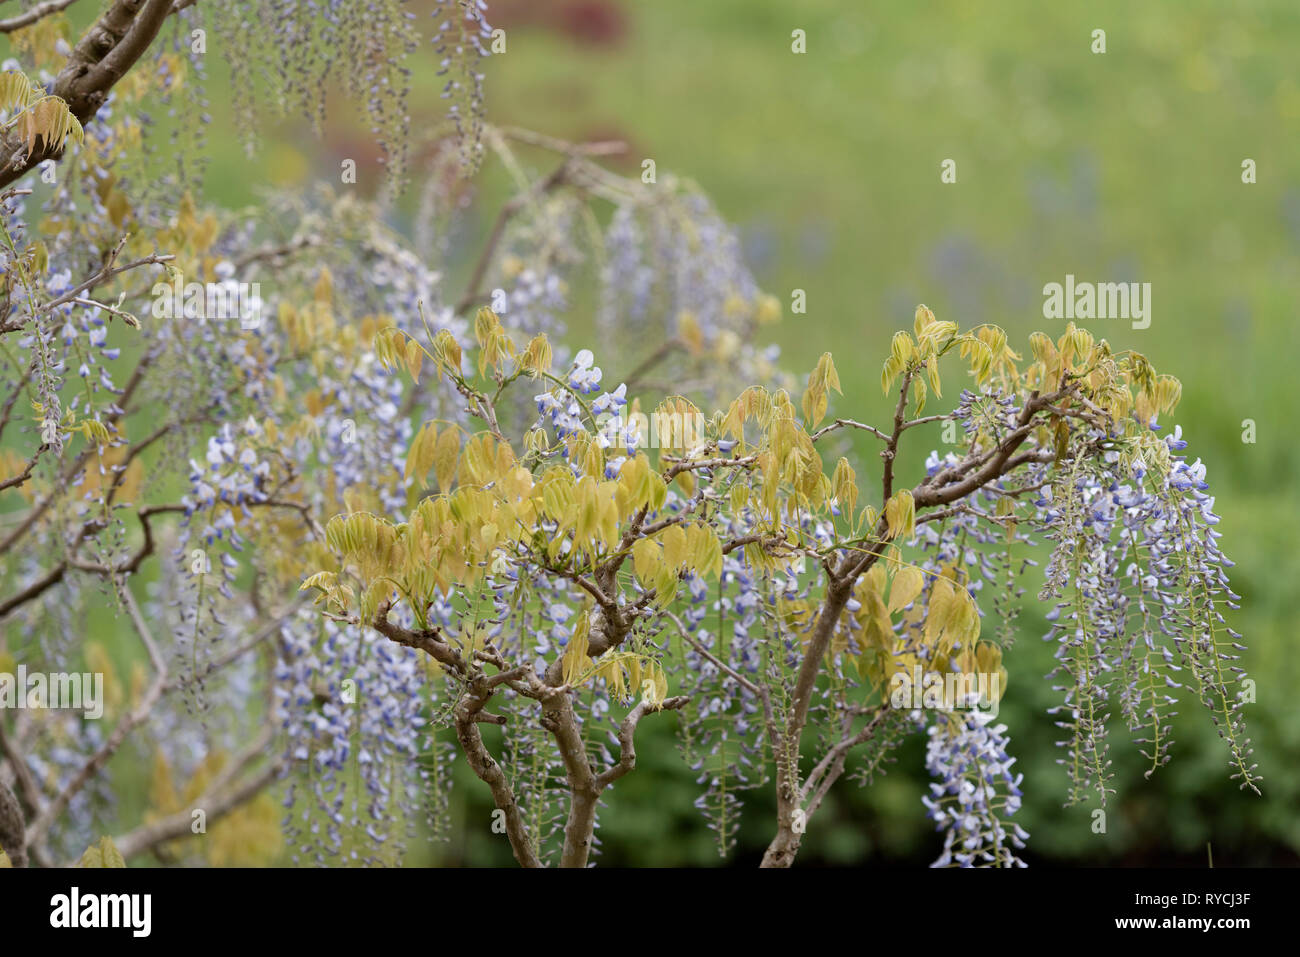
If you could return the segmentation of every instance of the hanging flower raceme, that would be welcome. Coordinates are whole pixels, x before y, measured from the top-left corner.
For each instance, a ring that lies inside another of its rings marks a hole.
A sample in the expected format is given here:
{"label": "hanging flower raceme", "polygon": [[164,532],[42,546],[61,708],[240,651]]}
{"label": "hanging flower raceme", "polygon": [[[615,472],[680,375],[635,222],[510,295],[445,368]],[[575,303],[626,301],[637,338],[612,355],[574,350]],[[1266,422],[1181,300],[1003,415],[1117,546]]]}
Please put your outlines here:
{"label": "hanging flower raceme", "polygon": [[[932,820],[944,835],[943,851],[932,866],[1026,866],[1015,852],[1024,848],[1028,835],[1019,824],[1007,820],[1021,807],[1023,775],[1011,771],[1015,759],[1008,754],[1009,741],[1005,724],[995,724],[991,714],[978,708],[976,696],[963,702],[965,710],[940,710],[935,712],[927,731],[926,767],[935,780],[923,802]],[[928,718],[921,712],[914,712],[914,720],[924,727]]]}

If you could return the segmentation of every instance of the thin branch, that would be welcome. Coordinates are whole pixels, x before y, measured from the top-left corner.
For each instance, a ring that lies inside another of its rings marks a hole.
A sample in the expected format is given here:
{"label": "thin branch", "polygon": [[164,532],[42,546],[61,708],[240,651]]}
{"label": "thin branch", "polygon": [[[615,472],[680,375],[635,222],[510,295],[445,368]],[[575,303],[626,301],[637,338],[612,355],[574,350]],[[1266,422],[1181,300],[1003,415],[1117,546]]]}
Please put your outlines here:
{"label": "thin branch", "polygon": [[810,439],[815,442],[825,435],[843,428],[852,428],[866,431],[883,441],[889,442],[890,437],[875,427],[846,418],[840,418],[813,433]]}
{"label": "thin branch", "polygon": [[663,614],[674,623],[683,639],[698,653],[743,688],[762,700],[767,701],[767,688],[757,684],[740,673],[715,656],[696,639],[689,631],[680,617],[668,609],[664,609]]}
{"label": "thin branch", "polygon": [[0,33],[7,34],[32,24],[48,16],[61,11],[72,5],[78,0],[45,0],[21,14],[4,20],[0,20]]}
{"label": "thin branch", "polygon": [[28,461],[22,472],[0,482],[0,491],[2,491],[25,484],[31,476],[42,455],[51,447],[46,444],[42,444]]}
{"label": "thin branch", "polygon": [[629,391],[640,384],[645,375],[674,352],[682,348],[682,344],[680,340],[674,337],[665,341],[652,353],[627,374],[623,381]]}
{"label": "thin branch", "polygon": [[[149,265],[163,265],[175,259],[174,255],[150,255],[119,266],[115,266],[116,259],[127,240],[125,236],[109,255],[104,265],[99,271],[65,294],[40,306],[38,312],[45,313],[68,303],[81,300],[82,294],[123,273]],[[102,303],[92,303],[102,307]]]}
{"label": "thin branch", "polygon": [[652,704],[643,700],[632,709],[621,724],[618,738],[620,745],[619,761],[595,778],[597,790],[603,790],[635,768],[636,758],[634,740],[635,731],[640,721],[646,714],[679,709],[685,706],[690,700],[686,695],[665,699],[661,704]]}
{"label": "thin branch", "polygon": [[854,734],[844,736],[828,751],[809,775],[802,792],[806,802],[805,821],[816,811],[832,785],[842,776],[848,754],[856,747],[872,739],[890,713],[888,704],[882,704],[876,709],[866,725]]}
{"label": "thin branch", "polygon": [[66,573],[69,566],[66,562],[59,562],[44,575],[15,595],[8,599],[0,601],[0,621],[4,620],[9,614],[22,605],[34,599],[62,580]]}
{"label": "thin branch", "polygon": [[952,420],[955,414],[950,412],[916,418],[903,423],[902,429],[903,431],[928,424],[944,421]]}
{"label": "thin branch", "polygon": [[170,679],[165,687],[167,692],[201,681],[247,654],[278,633],[286,621],[296,613],[307,601],[306,596],[299,596],[288,609],[243,641],[212,659],[199,672]]}
{"label": "thin branch", "polygon": [[887,439],[887,448],[879,454],[885,462],[882,479],[882,502],[887,504],[893,493],[894,466],[900,437],[904,427],[908,388],[914,376],[914,371],[909,369],[904,372],[895,411],[893,432]]}
{"label": "thin branch", "polygon": [[621,154],[627,151],[627,144],[620,140],[597,141],[584,143],[575,143],[519,127],[498,127],[498,132],[508,139],[544,148],[556,152],[576,156],[604,156]]}
{"label": "thin branch", "polygon": [[272,246],[265,246],[246,253],[234,260],[233,264],[238,271],[255,262],[275,262],[291,256],[297,252],[319,246],[322,242],[319,237],[309,235],[296,238],[286,243]]}
{"label": "thin branch", "polygon": [[[135,829],[114,839],[114,844],[125,860],[154,849],[161,844],[192,835],[193,810],[186,809]],[[234,788],[221,793],[214,787],[193,802],[194,808],[204,810],[207,823],[221,819],[261,793],[273,782],[284,768],[280,763],[272,763]]]}
{"label": "thin branch", "polygon": [[520,210],[540,196],[557,188],[565,182],[569,167],[567,159],[548,176],[533,183],[529,190],[515,196],[504,204],[500,210],[487,240],[475,264],[464,295],[456,305],[454,311],[460,314],[482,300],[481,284],[509,222]]}

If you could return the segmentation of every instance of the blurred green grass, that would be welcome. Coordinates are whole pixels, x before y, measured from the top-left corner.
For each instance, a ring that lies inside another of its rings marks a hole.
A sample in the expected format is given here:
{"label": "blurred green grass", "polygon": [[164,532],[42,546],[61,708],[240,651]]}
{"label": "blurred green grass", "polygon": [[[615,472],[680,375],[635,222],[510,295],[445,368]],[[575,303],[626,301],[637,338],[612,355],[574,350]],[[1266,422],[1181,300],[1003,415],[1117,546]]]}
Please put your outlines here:
{"label": "blurred green grass", "polygon": [[[1300,9],[1287,0],[1221,5],[1202,0],[1057,6],[1028,2],[861,5],[841,0],[672,0],[614,5],[625,32],[606,42],[579,41],[555,26],[573,22],[575,2],[538,0],[524,16],[517,3],[488,18],[508,30],[508,52],[486,63],[489,118],[576,139],[622,137],[630,144],[630,169],[644,156],[699,183],[741,232],[761,284],[788,302],[793,288],[808,291],[809,312],[775,329],[788,368],[807,370],[823,350],[833,351],[846,394],[831,409],[870,421],[885,417],[878,372],[892,330],[908,326],[917,301],[960,323],[997,322],[1021,345],[1034,328],[1058,335],[1063,326],[1041,317],[1042,285],[1065,277],[1153,283],[1153,323],[1144,331],[1114,320],[1090,324],[1117,349],[1135,349],[1184,382],[1183,401],[1173,420],[1185,427],[1192,456],[1206,460],[1243,609],[1232,620],[1252,648],[1243,662],[1259,691],[1248,717],[1264,779],[1264,798],[1241,794],[1227,779],[1226,756],[1198,705],[1184,699],[1172,763],[1146,782],[1121,729],[1112,736],[1119,789],[1104,837],[1092,834],[1087,810],[1060,810],[1066,785],[1049,716],[1051,650],[1036,639],[1046,628],[1031,601],[1007,664],[1012,682],[1002,710],[1027,779],[1024,815],[1034,862],[1203,864],[1208,841],[1217,864],[1296,863],[1300,840],[1300,713],[1294,703],[1300,668],[1289,644],[1296,612],[1297,452],[1292,437],[1300,241],[1300,87],[1293,68]],[[644,725],[639,772],[621,782],[601,820],[604,861],[648,864],[717,862],[691,801],[696,793],[664,723]],[[918,803],[924,778],[919,742],[912,743],[885,779],[865,793],[845,782],[808,831],[804,860],[811,863],[928,862],[938,847]],[[292,122],[269,128],[251,159],[238,146],[215,61],[208,198],[234,205],[251,201],[260,187],[337,174],[338,160],[367,139],[347,104],[335,103],[323,143]],[[452,845],[409,861],[509,862],[508,848],[487,830],[491,810],[476,782],[460,774]],[[413,63],[412,126],[421,129],[441,116],[433,53],[425,45]],[[770,787],[752,794],[737,861],[751,863],[769,835]],[[482,181],[479,230],[502,199],[502,177],[490,168]],[[902,468],[913,476],[939,433],[917,438]],[[579,336],[593,325],[582,307],[568,321]],[[1258,163],[1258,184],[1241,183],[1241,161]],[[957,184],[940,183],[940,163],[956,160]],[[1090,53],[1091,32],[1106,29],[1107,53]],[[789,50],[794,28],[807,31],[808,53]],[[1241,442],[1244,419],[1257,423],[1257,444]]]}

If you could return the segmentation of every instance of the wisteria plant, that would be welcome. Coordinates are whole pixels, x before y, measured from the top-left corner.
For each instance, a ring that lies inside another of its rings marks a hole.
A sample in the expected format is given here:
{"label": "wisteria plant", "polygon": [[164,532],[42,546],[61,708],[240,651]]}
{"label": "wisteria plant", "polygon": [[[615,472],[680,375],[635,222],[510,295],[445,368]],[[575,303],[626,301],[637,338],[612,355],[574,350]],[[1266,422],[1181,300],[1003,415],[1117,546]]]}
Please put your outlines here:
{"label": "wisteria plant", "polygon": [[[1043,553],[1068,801],[1105,803],[1113,790],[1106,736],[1114,714],[1155,771],[1169,760],[1175,695],[1199,697],[1226,743],[1232,780],[1258,789],[1240,698],[1239,638],[1223,617],[1234,605],[1202,463],[1187,461],[1180,429],[1164,429],[1181,395],[1178,381],[1073,325],[1016,351],[998,326],[963,329],[922,306],[891,342],[880,377],[893,417],[874,426],[846,403],[830,352],[796,379],[762,340],[783,310],[746,269],[735,234],[688,181],[615,173],[619,143],[574,143],[486,121],[479,68],[493,37],[481,2],[440,6],[431,41],[442,61],[449,120],[420,139],[405,128],[405,58],[419,36],[397,0],[317,4],[115,0],[74,45],[56,4],[0,24],[16,41],[0,87],[1,161],[0,442],[0,673],[83,670],[105,676],[105,721],[38,705],[0,712],[0,848],[14,865],[83,862],[123,861],[148,852],[170,863],[399,863],[411,839],[445,836],[452,762],[463,760],[488,789],[515,858],[526,866],[591,864],[600,808],[634,769],[641,721],[672,721],[701,790],[697,804],[723,855],[733,849],[745,791],[773,786],[777,811],[763,865],[788,867],[831,788],[850,772],[868,784],[911,735],[924,735],[931,786],[921,806],[943,834],[937,865],[1016,865],[1028,834],[1014,822],[1022,783],[998,712],[1026,567]],[[277,81],[282,96],[262,105],[251,73],[240,73],[237,104],[254,128],[260,111],[296,106],[318,120],[328,79],[361,96],[389,163],[381,199],[367,201],[346,184],[272,196],[256,209],[230,213],[202,204],[189,126],[204,115],[202,25]],[[141,823],[100,842],[113,807],[112,760],[125,746],[152,768]],[[514,192],[473,254],[462,249],[474,169],[494,160],[513,178]],[[411,139],[428,146],[412,236],[384,224],[411,171]],[[941,424],[948,443],[909,478],[901,457],[915,429]],[[126,622],[143,652],[132,660],[86,636],[106,614]],[[171,111],[176,156],[148,147],[155,102]],[[600,354],[570,330],[585,307]],[[851,458],[857,432],[880,447],[869,463]],[[465,288],[448,289],[452,261],[470,262]]]}

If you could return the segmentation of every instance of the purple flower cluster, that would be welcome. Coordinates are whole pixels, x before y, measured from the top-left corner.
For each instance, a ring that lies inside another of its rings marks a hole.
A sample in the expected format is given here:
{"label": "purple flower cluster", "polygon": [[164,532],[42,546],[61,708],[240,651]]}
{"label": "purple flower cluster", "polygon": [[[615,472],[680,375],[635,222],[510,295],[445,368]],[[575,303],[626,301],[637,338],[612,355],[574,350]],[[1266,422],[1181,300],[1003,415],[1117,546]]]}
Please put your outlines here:
{"label": "purple flower cluster", "polygon": [[[291,784],[285,799],[289,835],[294,844],[294,863],[371,863],[403,841],[404,833],[394,830],[394,790],[400,805],[408,801],[407,769],[414,766],[426,745],[419,721],[426,697],[419,653],[386,641],[358,641],[355,631],[318,618],[311,609],[302,610],[295,625],[281,629],[282,655],[275,672],[275,718],[285,736],[289,760],[304,773]],[[310,787],[314,800],[302,804],[297,801],[298,787]],[[355,774],[360,790],[348,779]]]}
{"label": "purple flower cluster", "polygon": [[[1106,758],[1106,720],[1113,697],[1148,761],[1148,775],[1169,760],[1173,691],[1190,685],[1205,704],[1229,748],[1232,777],[1248,788],[1258,781],[1241,715],[1242,702],[1234,688],[1243,672],[1236,664],[1240,635],[1225,624],[1223,608],[1237,608],[1238,597],[1227,583],[1228,561],[1218,546],[1219,533],[1203,465],[1176,454],[1187,446],[1178,427],[1168,438],[1139,441],[1127,456],[1115,449],[1086,465],[1082,458],[1062,468],[1056,484],[1044,489],[1039,504],[1048,535],[1055,545],[1040,599],[1056,601],[1047,638],[1057,643],[1055,676],[1065,676],[1063,705],[1053,710],[1069,735],[1065,742],[1074,802],[1090,787],[1105,801],[1110,762]],[[1105,442],[1107,437],[1092,433],[1088,441]]]}
{"label": "purple flower cluster", "polygon": [[[974,707],[978,697],[973,695],[966,710],[937,711],[927,731],[926,768],[936,780],[930,786],[930,794],[922,799],[930,817],[944,834],[943,850],[932,867],[1025,866],[1015,852],[1024,848],[1028,835],[1019,824],[1003,822],[1021,808],[1023,775],[1010,771],[1016,759],[1008,755],[1007,726],[993,723],[993,716]],[[924,727],[926,714],[917,710],[912,718]]]}

